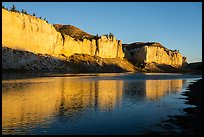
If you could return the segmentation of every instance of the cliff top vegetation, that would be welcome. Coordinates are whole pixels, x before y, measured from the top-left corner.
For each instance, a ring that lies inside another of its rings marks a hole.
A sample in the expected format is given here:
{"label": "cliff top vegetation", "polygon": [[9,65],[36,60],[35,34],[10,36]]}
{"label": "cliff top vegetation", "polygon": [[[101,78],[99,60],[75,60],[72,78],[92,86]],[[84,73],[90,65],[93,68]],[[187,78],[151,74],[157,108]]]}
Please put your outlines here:
{"label": "cliff top vegetation", "polygon": [[[53,25],[57,31],[61,33],[63,35],[68,35],[76,40],[79,40],[84,41],[82,40],[87,39],[91,41],[92,41],[92,39],[98,40],[98,39],[102,37],[98,35],[99,34],[93,35],[88,33],[74,26],[70,25],[53,24]],[[14,5],[11,6],[10,9],[9,9],[3,5],[2,4],[2,9],[4,9],[8,11],[13,12],[20,13],[32,16],[35,16],[37,18],[42,19],[42,17],[37,17],[35,13],[32,14],[32,15],[28,13],[25,9],[17,10],[16,6]],[[101,36],[106,36],[106,38],[111,38],[116,37],[112,34],[114,33],[108,33],[110,34],[105,34]],[[45,17],[44,19],[48,24],[48,22]]]}
{"label": "cliff top vegetation", "polygon": [[[35,16],[37,18],[42,19],[41,15],[40,17],[37,17],[35,13],[32,14],[32,15],[27,12],[28,11],[24,9],[18,10],[17,10],[15,5],[11,5],[13,6],[9,8],[11,9],[9,9],[3,5],[2,4],[2,9],[4,9],[11,12],[21,13],[26,15]],[[43,19],[48,23],[48,20],[47,22],[46,18]]]}

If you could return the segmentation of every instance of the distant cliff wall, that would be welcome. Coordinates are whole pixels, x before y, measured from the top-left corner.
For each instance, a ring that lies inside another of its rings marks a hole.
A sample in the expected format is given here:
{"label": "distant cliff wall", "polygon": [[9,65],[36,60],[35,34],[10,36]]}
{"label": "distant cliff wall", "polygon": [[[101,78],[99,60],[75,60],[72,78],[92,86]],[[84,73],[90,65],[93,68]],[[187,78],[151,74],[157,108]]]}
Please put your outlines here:
{"label": "distant cliff wall", "polygon": [[125,57],[132,62],[137,63],[150,63],[154,62],[160,64],[164,64],[174,66],[182,66],[184,60],[182,54],[177,51],[169,50],[164,47],[160,45],[156,45],[160,43],[154,43],[154,44],[141,46],[137,46],[133,47],[132,45],[131,49],[125,48]]}
{"label": "distant cliff wall", "polygon": [[164,50],[164,48],[157,47],[153,47],[149,46],[151,47],[145,47],[147,51],[146,62],[155,62],[161,64],[165,64],[175,66],[182,66],[183,62],[181,53],[177,52],[178,51]]}
{"label": "distant cliff wall", "polygon": [[36,53],[48,54],[57,57],[62,57],[62,55],[70,56],[76,53],[82,54],[96,55],[103,58],[117,58],[115,57],[123,58],[124,54],[122,50],[122,43],[120,40],[116,40],[115,37],[111,38],[107,38],[103,36],[97,40],[92,40],[92,41],[85,39],[83,41],[77,40],[67,35],[63,35],[59,32],[50,24],[45,21],[33,16],[20,13],[12,12],[2,9],[2,46],[20,50],[28,51]]}

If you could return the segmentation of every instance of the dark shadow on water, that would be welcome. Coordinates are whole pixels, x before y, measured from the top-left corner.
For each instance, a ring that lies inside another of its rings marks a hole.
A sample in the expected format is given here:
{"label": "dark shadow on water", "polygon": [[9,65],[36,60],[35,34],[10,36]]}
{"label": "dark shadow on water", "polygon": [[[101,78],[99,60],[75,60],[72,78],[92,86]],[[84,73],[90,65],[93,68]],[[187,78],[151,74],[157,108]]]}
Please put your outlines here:
{"label": "dark shadow on water", "polygon": [[[203,133],[203,110],[202,105],[203,107],[202,100],[202,79],[200,79],[195,82],[190,83],[190,84],[187,90],[186,90],[183,95],[187,98],[179,98],[181,99],[185,99],[186,101],[185,103],[193,106],[182,109],[183,112],[185,112],[185,115],[173,115],[169,116],[169,119],[167,120],[162,121],[160,126],[164,129],[166,130],[167,134],[184,135],[202,135]],[[179,131],[175,131],[179,129],[181,130]],[[155,131],[152,131],[149,133],[153,132]]]}

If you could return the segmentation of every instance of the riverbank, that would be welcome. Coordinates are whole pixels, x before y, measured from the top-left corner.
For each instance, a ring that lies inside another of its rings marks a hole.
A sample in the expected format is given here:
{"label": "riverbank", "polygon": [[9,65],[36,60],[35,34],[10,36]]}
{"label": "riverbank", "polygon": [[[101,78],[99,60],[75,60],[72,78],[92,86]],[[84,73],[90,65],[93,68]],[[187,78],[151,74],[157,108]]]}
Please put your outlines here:
{"label": "riverbank", "polygon": [[163,121],[165,126],[162,128],[168,129],[169,123],[174,125],[182,129],[182,132],[180,133],[175,132],[173,133],[169,132],[169,134],[173,134],[192,135],[201,135],[203,132],[203,125],[202,121],[203,117],[202,106],[203,108],[202,99],[202,79],[192,82],[189,86],[187,90],[182,94],[187,97],[185,99],[187,104],[196,106],[194,107],[184,108],[183,110],[186,114],[183,116],[170,116],[170,119],[166,121]]}
{"label": "riverbank", "polygon": [[195,135],[201,134],[203,133],[202,120],[203,115],[202,108],[202,79],[201,79],[196,82],[194,82],[190,85],[189,86],[188,90],[184,93],[184,96],[187,96],[186,103],[191,105],[195,105],[195,107],[191,108],[187,108],[183,110],[188,114],[188,116],[184,117],[179,117],[178,116],[177,121],[178,119],[177,124],[185,128],[185,132],[184,130],[183,134]]}

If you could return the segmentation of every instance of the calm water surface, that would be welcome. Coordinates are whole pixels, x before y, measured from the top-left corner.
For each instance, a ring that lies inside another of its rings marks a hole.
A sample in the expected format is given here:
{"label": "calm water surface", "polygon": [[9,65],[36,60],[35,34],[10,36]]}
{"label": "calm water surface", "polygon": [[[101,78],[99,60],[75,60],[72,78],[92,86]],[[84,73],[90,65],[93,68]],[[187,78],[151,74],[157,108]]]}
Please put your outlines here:
{"label": "calm water surface", "polygon": [[[158,131],[164,131],[158,124],[163,120],[168,119],[168,115],[185,115],[181,110],[186,107],[193,107],[185,104],[184,105],[185,99],[178,99],[185,97],[180,94],[185,91],[189,83],[202,78],[202,75],[172,74],[158,74],[150,73],[146,74],[138,73],[106,73],[104,74],[61,74],[57,75],[49,74],[45,76],[35,77],[24,76],[20,74],[15,75],[13,74],[4,74],[2,82],[2,134],[147,134],[149,130]],[[183,129],[177,129],[178,131]]]}

